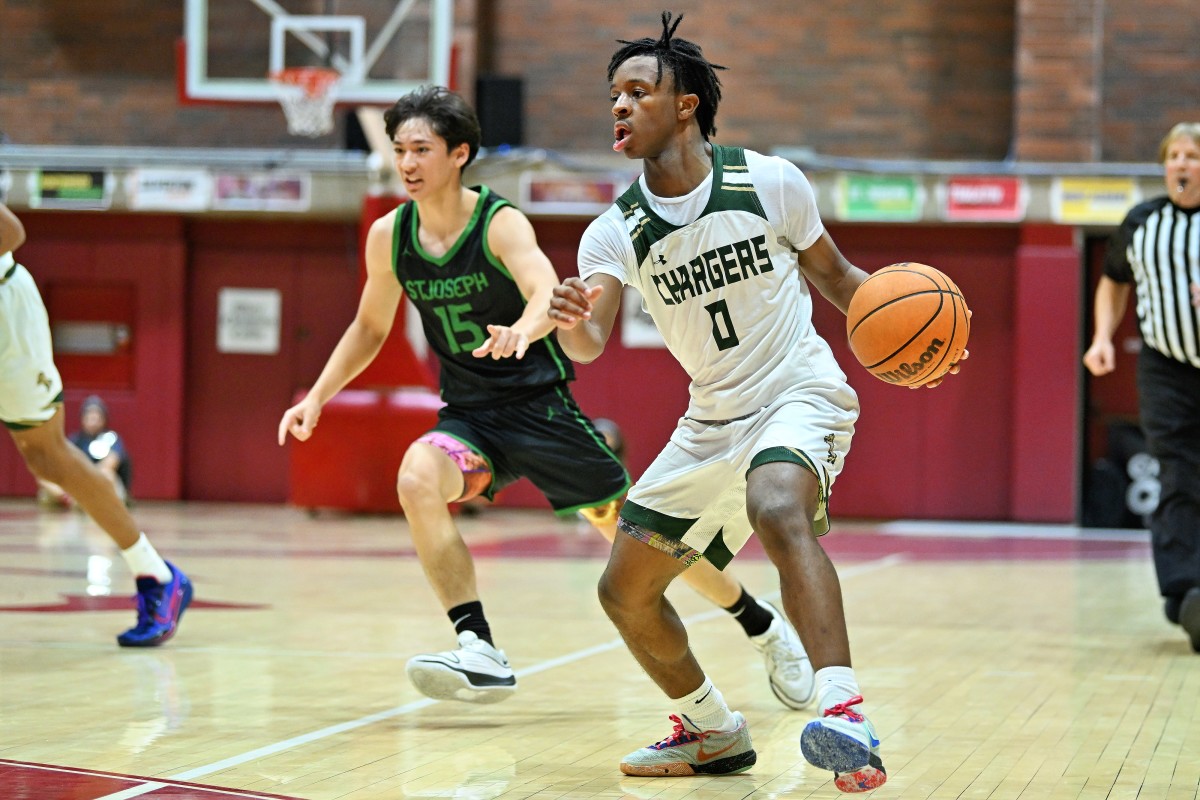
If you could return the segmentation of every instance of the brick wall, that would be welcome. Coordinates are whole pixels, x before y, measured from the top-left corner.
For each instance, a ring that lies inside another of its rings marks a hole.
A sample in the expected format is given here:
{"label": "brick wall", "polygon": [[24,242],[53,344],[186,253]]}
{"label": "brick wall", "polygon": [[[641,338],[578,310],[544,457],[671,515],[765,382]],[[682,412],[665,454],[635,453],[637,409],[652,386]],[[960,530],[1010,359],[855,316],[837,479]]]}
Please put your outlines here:
{"label": "brick wall", "polygon": [[1019,160],[1072,162],[1097,160],[1100,154],[1099,106],[1100,90],[1101,34],[1104,0],[1018,0],[1017,5],[1015,116],[1014,156]]}
{"label": "brick wall", "polygon": [[[809,146],[821,153],[886,158],[1074,160],[1149,160],[1164,130],[1180,118],[1200,119],[1200,18],[1193,0],[896,0],[828,0],[820,5],[783,0],[681,0],[669,5],[687,15],[680,33],[701,43],[710,59],[725,65],[725,96],[718,118],[718,141],[767,149],[774,145]],[[155,0],[0,0],[0,131],[16,144],[42,144],[275,147],[337,147],[342,142],[341,118],[336,133],[311,141],[288,136],[277,106],[181,106],[176,97],[175,45],[183,26],[182,2]],[[470,95],[476,56],[481,70],[524,79],[526,143],[563,151],[604,151],[609,145],[610,115],[604,71],[617,39],[658,34],[658,6],[635,0],[580,2],[541,0],[456,0],[456,40],[460,47],[460,86]],[[241,25],[232,16],[223,36],[236,43],[263,15],[246,0],[209,0],[225,14],[248,14]],[[288,0],[288,6],[322,6],[324,0]]]}
{"label": "brick wall", "polygon": [[1104,57],[1102,68],[1101,159],[1117,161],[1151,161],[1156,159],[1159,141],[1175,123],[1182,121],[1200,121],[1200,6],[1193,0],[1105,0]]}
{"label": "brick wall", "polygon": [[[700,44],[710,60],[730,68],[721,75],[726,92],[717,119],[718,141],[764,149],[776,144],[807,145],[823,153],[880,157],[975,158],[998,159],[1006,154],[1011,130],[1012,12],[1009,0],[975,0],[969,4],[939,0],[891,0],[886,4],[861,0],[827,0],[815,14],[813,5],[786,0],[757,0],[753,3],[702,0],[669,4],[686,14],[678,34]],[[609,144],[611,123],[605,69],[618,40],[660,35],[659,5],[630,0],[572,4],[570,17],[551,13],[556,4],[539,0],[499,0],[496,12],[494,69],[526,79],[527,143],[557,149],[603,149]]]}

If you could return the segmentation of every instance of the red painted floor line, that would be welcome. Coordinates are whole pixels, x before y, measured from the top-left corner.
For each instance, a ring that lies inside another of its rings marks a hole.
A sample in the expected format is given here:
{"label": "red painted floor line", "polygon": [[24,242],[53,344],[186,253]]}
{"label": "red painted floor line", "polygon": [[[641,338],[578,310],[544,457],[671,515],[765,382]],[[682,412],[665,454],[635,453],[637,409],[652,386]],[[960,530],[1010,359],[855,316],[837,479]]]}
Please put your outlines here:
{"label": "red painted floor line", "polygon": [[191,783],[60,766],[0,759],[0,795],[8,800],[79,800],[83,798],[99,798],[106,795],[161,783],[140,796],[156,800],[200,800],[222,798],[242,798],[248,800],[301,800],[294,797],[203,785]]}

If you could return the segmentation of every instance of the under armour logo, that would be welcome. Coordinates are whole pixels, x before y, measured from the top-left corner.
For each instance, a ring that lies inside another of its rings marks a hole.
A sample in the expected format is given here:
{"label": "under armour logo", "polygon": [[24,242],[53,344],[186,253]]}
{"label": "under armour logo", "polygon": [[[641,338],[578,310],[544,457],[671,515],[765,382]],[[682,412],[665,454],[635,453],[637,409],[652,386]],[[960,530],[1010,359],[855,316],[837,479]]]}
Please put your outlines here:
{"label": "under armour logo", "polygon": [[656,257],[656,261],[661,265],[664,265],[668,262],[664,255],[660,254]]}
{"label": "under armour logo", "polygon": [[52,383],[48,377],[46,376],[44,372],[39,372],[36,382],[39,386],[43,387],[48,391],[52,389]]}

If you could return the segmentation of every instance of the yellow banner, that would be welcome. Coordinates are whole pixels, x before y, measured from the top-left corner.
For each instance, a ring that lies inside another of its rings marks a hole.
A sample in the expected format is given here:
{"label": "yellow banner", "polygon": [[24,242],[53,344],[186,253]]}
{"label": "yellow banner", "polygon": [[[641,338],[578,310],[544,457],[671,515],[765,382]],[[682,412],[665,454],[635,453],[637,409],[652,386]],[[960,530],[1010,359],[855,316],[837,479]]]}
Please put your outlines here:
{"label": "yellow banner", "polygon": [[1141,194],[1135,178],[1056,178],[1052,184],[1050,200],[1052,218],[1056,223],[1073,224],[1119,224],[1132,206],[1141,201]]}

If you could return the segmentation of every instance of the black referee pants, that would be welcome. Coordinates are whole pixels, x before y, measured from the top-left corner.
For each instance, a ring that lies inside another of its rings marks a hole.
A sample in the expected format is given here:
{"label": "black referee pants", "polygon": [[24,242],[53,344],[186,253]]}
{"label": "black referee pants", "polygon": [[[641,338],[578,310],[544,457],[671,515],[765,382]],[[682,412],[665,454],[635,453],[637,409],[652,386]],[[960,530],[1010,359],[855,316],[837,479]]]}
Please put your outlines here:
{"label": "black referee pants", "polygon": [[1161,499],[1150,520],[1153,554],[1160,592],[1165,597],[1180,597],[1192,587],[1200,586],[1200,369],[1170,358],[1147,346],[1143,346],[1138,359],[1137,378],[1141,423],[1150,452],[1160,463]]}

